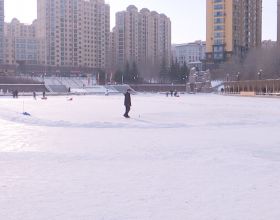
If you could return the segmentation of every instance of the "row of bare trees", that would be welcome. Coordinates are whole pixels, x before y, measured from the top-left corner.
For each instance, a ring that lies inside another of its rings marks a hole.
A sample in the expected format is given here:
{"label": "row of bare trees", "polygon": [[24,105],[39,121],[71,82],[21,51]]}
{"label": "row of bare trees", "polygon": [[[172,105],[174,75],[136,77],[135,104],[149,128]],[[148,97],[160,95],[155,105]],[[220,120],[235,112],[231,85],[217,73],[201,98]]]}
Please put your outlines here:
{"label": "row of bare trees", "polygon": [[239,80],[248,80],[271,79],[275,79],[280,78],[280,48],[276,47],[269,49],[251,49],[245,57],[241,57],[237,55],[235,55],[219,67],[224,70],[215,77],[223,80],[227,79],[231,81],[236,81],[239,77]]}

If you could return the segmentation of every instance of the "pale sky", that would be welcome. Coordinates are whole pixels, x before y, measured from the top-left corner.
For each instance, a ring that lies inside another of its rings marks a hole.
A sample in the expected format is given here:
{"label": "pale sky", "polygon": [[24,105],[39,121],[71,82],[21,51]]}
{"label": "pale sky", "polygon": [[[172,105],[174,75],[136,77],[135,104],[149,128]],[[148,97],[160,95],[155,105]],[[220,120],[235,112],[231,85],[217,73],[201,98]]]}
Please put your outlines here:
{"label": "pale sky", "polygon": [[[192,42],[196,40],[206,40],[206,0],[130,0],[112,0],[107,2],[111,7],[111,30],[115,25],[115,12],[125,10],[128,5],[133,4],[139,9],[146,8],[157,11],[159,13],[164,13],[171,18],[172,24],[172,43],[176,43],[176,44]],[[5,0],[5,21],[10,22],[14,17],[18,18],[21,22],[30,23],[37,17],[37,0]],[[266,40],[270,39],[275,41],[277,37],[277,0],[263,0],[263,33],[262,40]]]}

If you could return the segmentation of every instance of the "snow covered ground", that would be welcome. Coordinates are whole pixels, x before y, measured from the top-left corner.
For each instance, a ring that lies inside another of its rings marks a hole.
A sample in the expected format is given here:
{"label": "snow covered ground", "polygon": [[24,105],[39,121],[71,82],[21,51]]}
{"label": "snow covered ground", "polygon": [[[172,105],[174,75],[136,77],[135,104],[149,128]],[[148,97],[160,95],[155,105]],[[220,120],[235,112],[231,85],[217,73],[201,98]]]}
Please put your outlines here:
{"label": "snow covered ground", "polygon": [[[35,101],[31,98],[21,98],[17,100],[0,97],[0,219],[7,220],[129,220],[137,219],[142,220],[280,220],[280,140],[279,133],[280,113],[280,100],[242,97],[228,97],[211,94],[183,95],[179,98],[167,98],[162,95],[141,95],[132,96],[131,119],[124,118],[123,95],[106,96],[73,96],[73,101],[66,101],[67,97],[51,97],[46,101],[39,99]],[[31,117],[22,115],[24,101],[25,110]]]}

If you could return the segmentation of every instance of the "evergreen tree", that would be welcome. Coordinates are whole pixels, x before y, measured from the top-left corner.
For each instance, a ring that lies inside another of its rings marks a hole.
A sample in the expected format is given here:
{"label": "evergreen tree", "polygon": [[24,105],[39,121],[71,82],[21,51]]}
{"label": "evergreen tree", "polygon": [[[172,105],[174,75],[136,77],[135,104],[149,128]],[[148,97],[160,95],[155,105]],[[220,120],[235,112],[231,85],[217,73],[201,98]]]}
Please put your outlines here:
{"label": "evergreen tree", "polygon": [[175,69],[175,64],[173,59],[171,59],[171,62],[169,70],[169,78],[172,82],[173,81]]}
{"label": "evergreen tree", "polygon": [[189,78],[189,74],[190,72],[188,67],[185,61],[183,65],[180,69],[180,73],[179,78],[180,83],[185,83],[187,82]]}
{"label": "evergreen tree", "polygon": [[124,71],[124,82],[127,83],[131,82],[132,80],[131,71],[130,66],[128,61],[127,61]]}
{"label": "evergreen tree", "polygon": [[105,71],[104,70],[100,70],[99,73],[99,79],[100,85],[105,85]]}
{"label": "evergreen tree", "polygon": [[118,69],[115,73],[113,77],[113,79],[116,83],[121,84],[122,82],[122,78],[124,74],[122,70]]}
{"label": "evergreen tree", "polygon": [[132,65],[131,74],[132,80],[134,80],[130,82],[137,83],[138,83],[140,75],[140,73],[137,66],[136,62],[134,61]]}
{"label": "evergreen tree", "polygon": [[161,60],[163,61],[160,63],[159,73],[161,80],[161,82],[166,82],[166,81],[168,78],[169,73],[167,64],[165,57]]}

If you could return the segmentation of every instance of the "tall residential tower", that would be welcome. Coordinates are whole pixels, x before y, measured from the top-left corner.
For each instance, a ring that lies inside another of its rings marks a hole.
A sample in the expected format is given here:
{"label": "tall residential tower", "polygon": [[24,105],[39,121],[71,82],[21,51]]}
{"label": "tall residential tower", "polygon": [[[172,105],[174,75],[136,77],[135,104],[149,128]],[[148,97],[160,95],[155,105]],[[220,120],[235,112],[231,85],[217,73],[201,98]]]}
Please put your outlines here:
{"label": "tall residential tower", "polygon": [[278,0],[277,3],[277,46],[280,46],[280,0]]}
{"label": "tall residential tower", "polygon": [[4,71],[6,70],[2,71],[5,68],[4,63],[5,62],[4,57],[5,56],[4,51],[4,0],[0,0],[0,69],[2,70],[0,72],[6,72]]}
{"label": "tall residential tower", "polygon": [[138,12],[138,8],[133,5],[128,6],[126,11],[121,11],[116,13],[116,28],[115,26],[114,31],[116,50],[116,62],[119,67],[123,67],[127,61],[132,62],[134,61],[145,65],[154,63],[159,63],[165,58],[166,62],[169,62],[171,53],[171,23],[170,19],[164,14],[160,14],[155,11],[151,11],[145,7]]}
{"label": "tall residential tower", "polygon": [[109,54],[110,32],[110,6],[103,0],[37,0],[37,15],[38,29],[36,32],[37,36],[46,38],[46,63],[48,67],[48,71],[63,72],[92,72],[96,69],[109,67],[108,61]]}
{"label": "tall residential tower", "polygon": [[212,72],[219,71],[219,64],[224,62],[234,54],[239,54],[242,56],[246,54],[249,49],[261,47],[262,29],[262,0],[207,0],[207,7],[206,52],[206,60],[204,63],[205,69],[211,69]]}

